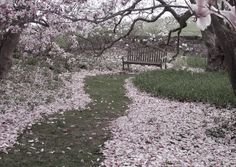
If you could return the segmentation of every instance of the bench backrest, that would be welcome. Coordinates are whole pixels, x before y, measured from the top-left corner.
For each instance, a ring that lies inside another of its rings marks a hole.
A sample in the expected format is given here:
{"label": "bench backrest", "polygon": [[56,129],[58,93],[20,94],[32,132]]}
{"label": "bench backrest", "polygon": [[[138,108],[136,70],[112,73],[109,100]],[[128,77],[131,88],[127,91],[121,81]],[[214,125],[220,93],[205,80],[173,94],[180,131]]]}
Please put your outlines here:
{"label": "bench backrest", "polygon": [[166,51],[158,48],[142,47],[138,48],[129,48],[127,57],[127,61],[139,62],[143,62],[158,63],[162,63],[164,58],[166,57],[167,53]]}

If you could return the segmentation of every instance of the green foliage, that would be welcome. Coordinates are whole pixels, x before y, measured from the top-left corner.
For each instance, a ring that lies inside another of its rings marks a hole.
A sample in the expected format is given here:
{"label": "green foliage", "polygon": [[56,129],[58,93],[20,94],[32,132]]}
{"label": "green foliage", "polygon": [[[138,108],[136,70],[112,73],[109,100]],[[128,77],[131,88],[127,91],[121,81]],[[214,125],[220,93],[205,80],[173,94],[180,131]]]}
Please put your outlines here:
{"label": "green foliage", "polygon": [[65,58],[57,58],[53,60],[53,65],[50,65],[50,70],[51,68],[54,72],[58,73],[62,73],[68,71],[72,71],[72,64],[71,66]]}
{"label": "green foliage", "polygon": [[79,64],[79,68],[82,69],[88,69],[87,65],[85,64]]}
{"label": "green foliage", "polygon": [[188,67],[199,68],[206,68],[207,64],[207,62],[206,58],[199,57],[195,56],[189,56],[187,57],[186,58],[186,59]]}
{"label": "green foliage", "polygon": [[201,33],[199,28],[197,27],[195,22],[191,21],[190,20],[187,24],[187,27],[183,29],[183,31],[181,33],[182,36],[201,36]]}
{"label": "green foliage", "polygon": [[128,101],[128,98],[124,97],[125,91],[123,87],[124,81],[128,76],[122,75],[116,76],[106,75],[104,76],[99,76],[88,78],[86,82],[86,90],[94,101],[93,103],[89,105],[87,109],[80,111],[76,110],[68,111],[63,114],[56,114],[44,120],[39,124],[33,125],[32,129],[25,130],[24,134],[20,136],[18,140],[20,144],[16,145],[8,154],[0,153],[0,167],[60,167],[64,166],[69,167],[87,167],[98,166],[102,160],[102,154],[100,153],[100,149],[104,142],[110,137],[110,133],[107,128],[112,120],[122,115],[126,109]]}
{"label": "green foliage", "polygon": [[62,48],[66,50],[68,50],[71,44],[69,41],[69,40],[66,36],[65,34],[65,36],[61,36],[55,39],[55,42]]}
{"label": "green foliage", "polygon": [[37,58],[33,57],[29,57],[27,58],[26,58],[24,63],[27,65],[36,66],[37,65],[39,60]]}
{"label": "green foliage", "polygon": [[21,52],[20,51],[16,49],[13,53],[13,58],[18,59],[22,58],[21,57]]}
{"label": "green foliage", "polygon": [[135,77],[134,84],[143,91],[150,93],[156,96],[165,97],[172,99],[176,99],[182,101],[193,101],[209,103],[213,104],[217,106],[231,106],[236,107],[236,98],[233,93],[230,83],[226,74],[224,73],[194,73],[183,71],[165,70],[167,71],[156,71],[146,72]]}

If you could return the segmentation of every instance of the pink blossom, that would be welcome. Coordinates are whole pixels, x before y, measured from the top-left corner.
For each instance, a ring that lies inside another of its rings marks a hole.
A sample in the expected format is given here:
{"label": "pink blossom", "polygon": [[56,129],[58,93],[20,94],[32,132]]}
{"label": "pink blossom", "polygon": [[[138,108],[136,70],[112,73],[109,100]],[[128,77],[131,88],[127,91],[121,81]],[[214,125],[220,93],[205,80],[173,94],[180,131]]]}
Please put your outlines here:
{"label": "pink blossom", "polygon": [[[224,10],[219,10],[214,7],[213,4],[217,2],[216,0],[196,0],[196,4],[189,4],[189,6],[191,10],[195,15],[197,19],[196,23],[199,29],[201,30],[205,30],[211,23],[211,14],[214,14],[219,17],[224,19],[230,26],[236,28],[236,7],[231,5],[225,0],[223,0],[224,3],[227,7],[229,7]],[[186,3],[188,4],[187,1]]]}
{"label": "pink blossom", "polygon": [[191,9],[194,13],[197,18],[197,19],[196,23],[199,29],[203,31],[204,30],[211,24],[211,15],[210,17],[211,12],[209,8],[208,9],[208,4],[206,0],[196,0],[196,4],[191,4],[190,7]]}

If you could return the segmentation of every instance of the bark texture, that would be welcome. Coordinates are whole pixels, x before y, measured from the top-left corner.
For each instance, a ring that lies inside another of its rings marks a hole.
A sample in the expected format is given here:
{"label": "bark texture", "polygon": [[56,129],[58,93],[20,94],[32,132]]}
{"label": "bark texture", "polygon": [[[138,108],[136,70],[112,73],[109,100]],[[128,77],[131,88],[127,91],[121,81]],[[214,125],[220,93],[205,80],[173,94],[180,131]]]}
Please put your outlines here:
{"label": "bark texture", "polygon": [[202,37],[205,44],[207,48],[207,70],[210,71],[218,71],[224,69],[225,69],[225,64],[224,60],[225,60],[224,54],[222,48],[220,44],[220,42],[216,36],[216,35],[214,32],[213,24],[206,29],[207,30],[200,32],[202,33]]}
{"label": "bark texture", "polygon": [[20,35],[20,33],[13,33],[9,32],[2,35],[1,34],[0,41],[0,79],[3,79],[6,75],[7,73],[10,69],[12,65],[12,57],[13,53],[16,48],[19,41]]}
{"label": "bark texture", "polygon": [[236,94],[236,32],[231,30],[222,24],[221,24],[216,16],[212,16],[212,22],[214,27],[214,31],[218,40],[220,41],[221,47],[225,57],[225,62],[227,70],[229,74],[230,79],[235,96]]}

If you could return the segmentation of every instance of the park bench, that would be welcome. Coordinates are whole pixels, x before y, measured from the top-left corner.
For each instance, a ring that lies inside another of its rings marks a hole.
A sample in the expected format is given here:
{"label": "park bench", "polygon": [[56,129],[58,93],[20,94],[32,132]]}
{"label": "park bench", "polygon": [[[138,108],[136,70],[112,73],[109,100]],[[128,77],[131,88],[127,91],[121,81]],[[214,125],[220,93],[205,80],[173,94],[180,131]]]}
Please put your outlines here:
{"label": "park bench", "polygon": [[129,46],[127,54],[128,53],[125,57],[122,57],[122,67],[123,71],[125,68],[125,64],[127,65],[128,69],[130,64],[148,65],[152,65],[160,67],[162,70],[163,64],[166,69],[167,52],[163,49],[155,47],[144,46],[146,47],[140,46],[142,47],[130,47]]}

